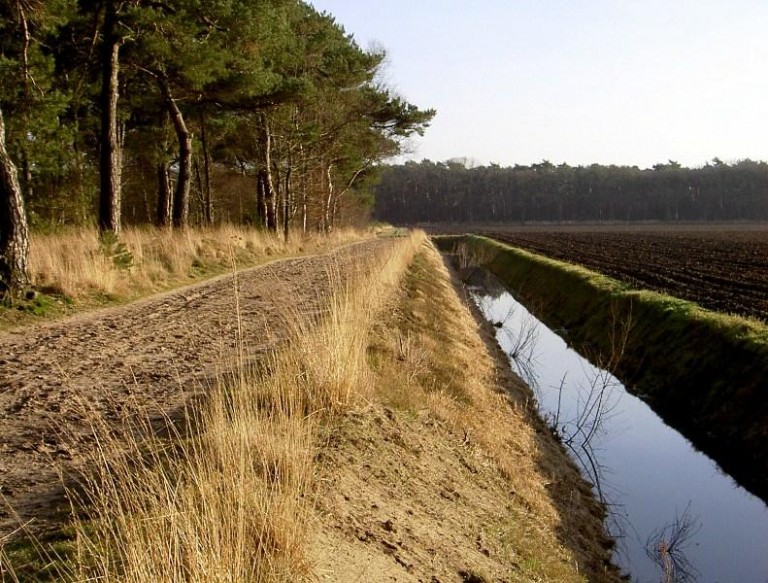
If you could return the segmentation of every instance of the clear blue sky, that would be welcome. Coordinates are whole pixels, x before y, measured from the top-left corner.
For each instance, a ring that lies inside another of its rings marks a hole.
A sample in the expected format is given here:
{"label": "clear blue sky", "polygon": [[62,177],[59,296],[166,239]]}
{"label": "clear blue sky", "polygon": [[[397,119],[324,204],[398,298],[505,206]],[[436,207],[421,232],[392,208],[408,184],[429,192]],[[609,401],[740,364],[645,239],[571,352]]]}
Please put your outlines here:
{"label": "clear blue sky", "polygon": [[748,158],[768,160],[768,0],[753,0],[403,0],[311,0],[317,10],[330,12],[365,49],[374,41],[390,53],[385,79],[404,97],[419,106],[439,111],[425,137],[413,141],[411,158],[441,160],[457,157],[475,158],[479,163],[526,164],[547,159],[552,162],[626,164],[644,167],[671,159],[689,166],[699,166],[717,156],[726,161]]}

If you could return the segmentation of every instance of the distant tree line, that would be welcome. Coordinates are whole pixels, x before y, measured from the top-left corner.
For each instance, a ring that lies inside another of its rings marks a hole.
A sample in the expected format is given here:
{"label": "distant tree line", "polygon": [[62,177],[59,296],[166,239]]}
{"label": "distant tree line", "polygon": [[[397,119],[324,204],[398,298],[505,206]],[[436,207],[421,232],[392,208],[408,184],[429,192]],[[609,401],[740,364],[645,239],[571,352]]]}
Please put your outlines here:
{"label": "distant tree line", "polygon": [[288,236],[290,231],[332,230],[345,211],[372,204],[366,189],[380,159],[396,154],[403,138],[424,131],[435,111],[418,109],[378,82],[377,74],[385,56],[383,50],[362,50],[329,13],[320,13],[303,0],[0,0],[0,288],[26,286],[26,252],[28,225],[97,224],[102,232],[118,236],[124,223],[149,223],[178,228],[220,220],[245,221]]}
{"label": "distant tree line", "polygon": [[550,222],[667,221],[768,221],[768,163],[748,160],[727,164],[716,158],[701,168],[685,168],[673,161],[646,169],[636,167],[592,165],[584,166],[554,165],[547,161],[527,166],[501,167],[497,165],[469,167],[462,161],[407,163],[387,168],[376,191],[375,218],[398,223],[438,222],[445,223],[520,223],[542,221]]}

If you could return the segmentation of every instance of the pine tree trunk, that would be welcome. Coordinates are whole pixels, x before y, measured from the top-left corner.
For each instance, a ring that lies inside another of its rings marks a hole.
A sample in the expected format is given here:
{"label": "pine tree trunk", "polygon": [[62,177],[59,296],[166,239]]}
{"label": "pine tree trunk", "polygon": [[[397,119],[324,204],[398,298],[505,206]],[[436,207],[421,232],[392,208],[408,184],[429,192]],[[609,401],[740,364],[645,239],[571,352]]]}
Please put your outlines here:
{"label": "pine tree trunk", "polygon": [[283,230],[284,238],[286,242],[289,240],[289,234],[292,202],[291,179],[292,170],[290,164],[289,164],[286,172],[284,185],[283,212]]}
{"label": "pine tree trunk", "polygon": [[299,186],[301,193],[301,211],[302,235],[306,235],[308,226],[308,175],[309,171],[305,153],[303,148],[300,144],[300,165],[301,170],[299,178],[300,178],[300,182]]}
{"label": "pine tree trunk", "polygon": [[189,204],[192,174],[192,136],[187,127],[182,113],[172,95],[168,81],[161,75],[157,75],[157,80],[170,115],[177,137],[179,148],[179,167],[177,181],[173,199],[173,227],[185,228],[189,221]]}
{"label": "pine tree trunk", "polygon": [[28,267],[29,233],[17,170],[6,149],[4,120],[0,110],[0,294],[6,291],[16,294],[29,285],[30,281]]}
{"label": "pine tree trunk", "polygon": [[282,210],[283,212],[283,200],[282,183],[279,168],[273,163],[271,175],[274,187],[275,224],[275,232],[277,232],[279,227],[282,225],[283,217]]}
{"label": "pine tree trunk", "polygon": [[118,132],[117,113],[119,93],[119,52],[121,41],[115,30],[117,17],[114,0],[107,0],[103,32],[102,65],[102,86],[100,99],[101,111],[100,191],[99,218],[99,228],[102,233],[110,231],[119,236],[121,228],[121,156]]}
{"label": "pine tree trunk", "polygon": [[158,187],[157,227],[167,227],[171,225],[172,199],[172,187],[170,178],[170,174],[168,166],[165,162],[160,162],[157,167]]}
{"label": "pine tree trunk", "polygon": [[211,157],[209,149],[205,120],[204,115],[201,115],[201,143],[203,158],[203,179],[202,183],[203,191],[204,213],[204,220],[207,225],[213,225],[215,216],[212,197],[211,174]]}
{"label": "pine tree trunk", "polygon": [[334,198],[334,186],[332,176],[332,169],[333,165],[329,164],[326,169],[328,196],[324,202],[323,217],[323,227],[326,234],[330,234],[333,228],[331,215],[332,209],[332,205]]}
{"label": "pine tree trunk", "polygon": [[199,155],[195,155],[193,158],[193,168],[195,179],[195,190],[197,197],[197,224],[202,225],[209,225],[206,216],[206,206],[203,180]]}
{"label": "pine tree trunk", "polygon": [[29,163],[29,159],[25,146],[21,153],[21,181],[22,191],[27,201],[31,201],[34,200],[33,178],[31,164]]}
{"label": "pine tree trunk", "polygon": [[[31,126],[30,119],[32,115],[32,109],[30,92],[30,86],[32,79],[29,58],[29,52],[32,40],[25,4],[18,0],[16,0],[16,9],[21,27],[23,39],[21,55],[22,79],[22,111],[23,127],[27,129],[21,135],[27,134]],[[20,183],[21,189],[27,201],[31,201],[34,195],[33,190],[33,182],[32,165],[29,158],[29,148],[27,140],[21,140],[20,146],[20,162],[21,166]]]}
{"label": "pine tree trunk", "polygon": [[265,229],[267,226],[267,216],[266,195],[267,185],[266,172],[260,169],[257,173],[257,199],[256,203],[257,209],[257,220],[260,227]]}
{"label": "pine tree trunk", "polygon": [[339,196],[334,196],[331,207],[330,220],[330,227],[329,232],[333,231],[336,225],[338,209]]}

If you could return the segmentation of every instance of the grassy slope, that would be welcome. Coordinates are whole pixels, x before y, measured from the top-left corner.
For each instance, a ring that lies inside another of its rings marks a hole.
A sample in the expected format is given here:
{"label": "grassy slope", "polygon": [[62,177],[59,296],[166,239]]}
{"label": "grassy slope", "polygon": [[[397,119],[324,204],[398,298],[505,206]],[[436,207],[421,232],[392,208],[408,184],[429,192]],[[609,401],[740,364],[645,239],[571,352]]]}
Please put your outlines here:
{"label": "grassy slope", "polygon": [[493,335],[479,326],[456,292],[436,250],[426,245],[408,270],[401,293],[371,334],[369,357],[374,373],[374,398],[344,418],[326,439],[320,499],[319,535],[313,552],[323,581],[397,580],[406,581],[616,581],[616,572],[606,565],[610,544],[602,530],[602,512],[561,447],[557,445],[528,404],[531,392],[510,372],[502,356],[480,337]]}

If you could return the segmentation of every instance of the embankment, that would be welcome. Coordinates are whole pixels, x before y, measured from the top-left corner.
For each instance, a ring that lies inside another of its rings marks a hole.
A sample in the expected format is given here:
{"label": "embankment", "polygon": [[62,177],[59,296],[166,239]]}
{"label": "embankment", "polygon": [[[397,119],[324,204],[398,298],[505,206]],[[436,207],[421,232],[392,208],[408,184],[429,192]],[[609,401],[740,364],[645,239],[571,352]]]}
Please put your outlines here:
{"label": "embankment", "polygon": [[456,281],[433,246],[424,245],[411,263],[391,304],[380,314],[370,332],[367,351],[371,373],[368,398],[330,425],[320,459],[317,521],[312,557],[320,581],[500,581],[617,582],[622,580],[610,561],[613,542],[606,536],[602,521],[606,512],[563,449],[536,414],[530,390],[514,375],[497,345],[489,325],[479,326],[457,291]]}
{"label": "embankment", "polygon": [[764,384],[768,374],[768,327],[758,321],[707,311],[695,304],[653,292],[634,290],[622,283],[583,268],[523,251],[484,237],[469,236],[437,238],[438,246],[489,270],[505,282],[520,300],[551,328],[561,330],[574,347],[618,376],[632,392],[641,396],[671,425],[678,429],[745,487],[763,499],[768,500],[768,412]]}

